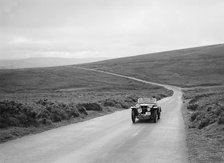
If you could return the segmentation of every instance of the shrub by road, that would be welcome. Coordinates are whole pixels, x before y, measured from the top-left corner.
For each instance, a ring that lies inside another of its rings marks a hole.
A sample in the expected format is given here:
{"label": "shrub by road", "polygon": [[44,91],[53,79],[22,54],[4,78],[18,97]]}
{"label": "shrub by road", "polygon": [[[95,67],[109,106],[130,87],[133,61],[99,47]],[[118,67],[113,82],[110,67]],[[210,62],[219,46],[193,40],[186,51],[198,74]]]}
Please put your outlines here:
{"label": "shrub by road", "polygon": [[212,88],[196,89],[185,91],[184,98],[187,105],[185,108],[184,113],[185,121],[187,125],[187,143],[189,150],[189,158],[190,162],[224,162],[224,86],[219,88]]}
{"label": "shrub by road", "polygon": [[[0,101],[0,130],[1,128],[0,137],[0,142],[6,141],[14,138],[29,134],[30,133],[34,133],[38,130],[42,131],[48,125],[47,129],[53,128],[55,123],[65,122],[79,118],[79,120],[89,116],[92,112],[96,112],[92,116],[97,116],[105,114],[112,111],[112,112],[118,109],[127,109],[136,99],[131,100],[131,102],[129,98],[123,101],[122,100],[118,101],[111,99],[112,100],[107,99],[99,102],[83,103],[71,103],[65,104],[67,103],[49,101],[48,99],[41,99],[37,101],[30,103],[26,103],[18,102],[11,100],[12,101],[6,100]],[[111,110],[110,108],[116,108]]]}

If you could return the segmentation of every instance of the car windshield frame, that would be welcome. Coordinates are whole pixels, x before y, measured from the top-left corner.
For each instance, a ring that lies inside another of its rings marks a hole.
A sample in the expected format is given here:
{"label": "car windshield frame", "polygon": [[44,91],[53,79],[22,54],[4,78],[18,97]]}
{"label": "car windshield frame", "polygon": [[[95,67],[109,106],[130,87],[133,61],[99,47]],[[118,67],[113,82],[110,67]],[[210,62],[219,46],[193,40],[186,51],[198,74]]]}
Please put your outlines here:
{"label": "car windshield frame", "polygon": [[156,98],[139,98],[137,102],[139,104],[156,104],[157,102]]}

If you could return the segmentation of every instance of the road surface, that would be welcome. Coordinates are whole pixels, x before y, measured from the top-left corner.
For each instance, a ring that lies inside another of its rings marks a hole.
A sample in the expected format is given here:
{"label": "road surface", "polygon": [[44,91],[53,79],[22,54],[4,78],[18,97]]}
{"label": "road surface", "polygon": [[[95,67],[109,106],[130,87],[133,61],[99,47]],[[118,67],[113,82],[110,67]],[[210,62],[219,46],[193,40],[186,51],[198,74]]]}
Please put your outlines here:
{"label": "road surface", "polygon": [[78,123],[50,130],[39,134],[26,136],[25,137],[0,144],[0,163],[51,163],[125,163],[123,162],[134,163],[140,162],[145,163],[158,163],[162,162],[167,163],[182,163],[187,162],[187,152],[185,138],[184,122],[181,111],[182,101],[182,93],[180,88],[172,86],[153,83],[131,77],[105,72],[98,70],[90,70],[126,78],[127,78],[141,82],[163,86],[174,91],[173,96],[158,101],[162,108],[161,118],[158,123],[142,122],[137,122],[136,124],[132,124],[130,110],[119,111],[114,113],[83,122]]}

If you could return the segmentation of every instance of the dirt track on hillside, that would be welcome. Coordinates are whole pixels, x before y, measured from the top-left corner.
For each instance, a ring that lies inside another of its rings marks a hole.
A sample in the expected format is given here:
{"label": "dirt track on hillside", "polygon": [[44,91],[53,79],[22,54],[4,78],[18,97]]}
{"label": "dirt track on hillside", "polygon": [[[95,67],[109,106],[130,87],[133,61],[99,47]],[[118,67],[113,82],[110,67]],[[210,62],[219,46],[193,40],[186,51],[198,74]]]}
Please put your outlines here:
{"label": "dirt track on hillside", "polygon": [[19,163],[41,162],[70,163],[98,163],[102,162],[121,163],[125,162],[132,163],[141,162],[145,163],[154,162],[173,162],[171,163],[187,162],[187,152],[185,140],[185,136],[184,123],[181,111],[182,101],[182,91],[177,87],[149,82],[131,77],[121,75],[97,70],[84,69],[90,71],[96,71],[100,73],[105,73],[145,83],[163,86],[174,91],[173,96],[159,101],[159,104],[162,108],[162,113],[161,118],[158,123],[144,122],[137,122],[136,124],[132,124],[130,114],[130,109],[121,111],[87,121],[62,127],[50,130],[39,134],[27,136],[19,139],[0,144],[0,163],[14,162]]}

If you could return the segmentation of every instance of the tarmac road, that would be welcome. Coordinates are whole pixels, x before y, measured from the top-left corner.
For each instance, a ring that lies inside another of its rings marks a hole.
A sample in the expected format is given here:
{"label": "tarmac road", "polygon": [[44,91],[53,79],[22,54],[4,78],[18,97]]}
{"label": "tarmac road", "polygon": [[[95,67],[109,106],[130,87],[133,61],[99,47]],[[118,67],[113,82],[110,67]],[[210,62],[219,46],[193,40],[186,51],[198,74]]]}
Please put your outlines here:
{"label": "tarmac road", "polygon": [[[165,87],[174,91],[173,96],[159,101],[159,105],[161,105],[162,109],[161,119],[156,123],[139,121],[135,124],[132,124],[131,119],[131,110],[120,111],[107,115],[90,120],[50,130],[39,134],[26,136],[25,137],[0,144],[0,163],[34,163],[38,162],[49,163],[122,163],[135,163],[139,162],[146,163],[158,163],[162,162],[167,163],[180,163],[187,162],[187,151],[185,137],[184,123],[181,111],[182,101],[182,93],[180,88],[172,86],[165,85]],[[152,84],[161,85],[126,76],[110,73],[109,74],[127,78],[141,82]],[[104,73],[108,73],[98,70],[90,70]]]}

